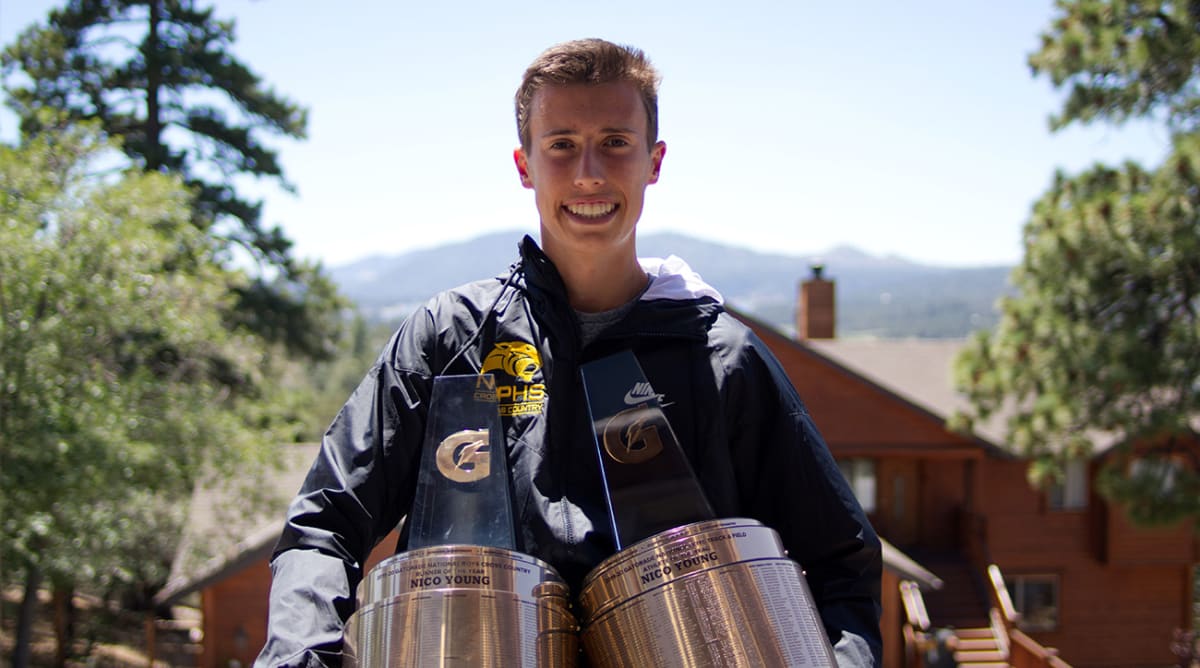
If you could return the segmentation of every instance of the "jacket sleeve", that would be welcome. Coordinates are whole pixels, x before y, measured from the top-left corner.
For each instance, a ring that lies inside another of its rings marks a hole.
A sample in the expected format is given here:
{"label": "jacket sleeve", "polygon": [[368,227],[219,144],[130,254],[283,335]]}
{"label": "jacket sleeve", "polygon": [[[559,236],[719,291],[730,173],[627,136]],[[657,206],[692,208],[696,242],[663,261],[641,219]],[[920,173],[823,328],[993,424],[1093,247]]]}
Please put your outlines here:
{"label": "jacket sleeve", "polygon": [[273,557],[267,640],[255,666],[340,666],[343,624],[355,608],[355,594],[366,559],[374,545],[395,527],[411,502],[415,483],[429,389],[428,376],[421,370],[423,355],[411,348],[412,333],[402,326],[379,360],[345,404],[322,439],[321,448],[299,492],[289,506],[286,521]]}
{"label": "jacket sleeve", "polygon": [[749,331],[747,343],[740,351],[725,409],[735,417],[735,460],[741,464],[739,474],[743,506],[756,518],[778,531],[789,555],[802,566],[840,667],[880,665],[882,649],[880,626],[881,546],[878,538],[781,365],[758,338]]}

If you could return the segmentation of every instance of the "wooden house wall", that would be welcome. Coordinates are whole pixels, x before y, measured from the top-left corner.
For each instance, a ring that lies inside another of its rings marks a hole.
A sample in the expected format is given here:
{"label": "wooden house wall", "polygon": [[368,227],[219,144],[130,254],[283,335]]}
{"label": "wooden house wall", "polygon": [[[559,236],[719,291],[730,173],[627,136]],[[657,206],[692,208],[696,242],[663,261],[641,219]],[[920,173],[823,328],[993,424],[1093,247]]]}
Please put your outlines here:
{"label": "wooden house wall", "polygon": [[200,668],[213,668],[230,666],[232,661],[237,661],[243,666],[251,666],[266,641],[267,617],[267,603],[271,578],[268,560],[263,559],[202,590],[203,638],[199,664]]}
{"label": "wooden house wall", "polygon": [[[243,666],[251,666],[266,641],[269,590],[271,577],[269,559],[265,558],[235,572],[202,590],[203,637],[199,668],[223,668],[230,665],[230,661],[236,660]],[[394,530],[378,544],[369,557],[364,573],[394,552],[398,534]]]}
{"label": "wooden house wall", "polygon": [[[990,459],[979,469],[980,511],[985,517],[985,536],[990,555],[1009,582],[1023,575],[1051,575],[1057,577],[1059,589],[1059,617],[1057,630],[1029,633],[1042,644],[1060,649],[1060,655],[1076,668],[1107,666],[1167,665],[1171,660],[1169,643],[1173,629],[1188,625],[1185,613],[1190,562],[1176,551],[1174,562],[1133,566],[1104,564],[1095,548],[1093,513],[1104,511],[1093,494],[1088,509],[1056,511],[1047,507],[1044,494],[1030,488],[1025,478],[1026,462]],[[1148,536],[1144,544],[1152,551],[1160,545],[1163,531],[1128,528],[1134,534]]]}
{"label": "wooden house wall", "polygon": [[1136,527],[1120,509],[1108,509],[1106,515],[1104,545],[1104,559],[1114,565],[1176,564],[1195,559],[1194,533],[1192,524],[1186,521],[1171,526],[1153,527]]}
{"label": "wooden house wall", "polygon": [[930,551],[946,551],[958,549],[962,543],[962,515],[969,507],[971,496],[970,480],[967,474],[974,462],[961,460],[923,460],[922,464],[921,487],[921,508],[922,528],[919,539],[920,546]]}
{"label": "wooden house wall", "polygon": [[1184,566],[1122,567],[1103,566],[1095,562],[1069,561],[1064,568],[1060,586],[1061,616],[1060,631],[1043,634],[1030,634],[1048,645],[1059,647],[1076,668],[1091,666],[1166,666],[1175,660],[1169,648],[1173,630],[1187,625],[1182,612],[1184,593],[1187,589],[1187,570]]}

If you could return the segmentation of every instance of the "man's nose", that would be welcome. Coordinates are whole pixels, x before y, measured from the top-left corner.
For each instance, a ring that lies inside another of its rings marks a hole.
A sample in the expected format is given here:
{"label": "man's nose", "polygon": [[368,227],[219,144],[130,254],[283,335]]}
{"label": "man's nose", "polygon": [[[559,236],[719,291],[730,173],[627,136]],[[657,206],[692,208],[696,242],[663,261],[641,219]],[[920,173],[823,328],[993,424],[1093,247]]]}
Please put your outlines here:
{"label": "man's nose", "polygon": [[602,185],[605,181],[603,163],[594,149],[588,148],[582,151],[576,165],[575,183],[577,187],[590,188]]}

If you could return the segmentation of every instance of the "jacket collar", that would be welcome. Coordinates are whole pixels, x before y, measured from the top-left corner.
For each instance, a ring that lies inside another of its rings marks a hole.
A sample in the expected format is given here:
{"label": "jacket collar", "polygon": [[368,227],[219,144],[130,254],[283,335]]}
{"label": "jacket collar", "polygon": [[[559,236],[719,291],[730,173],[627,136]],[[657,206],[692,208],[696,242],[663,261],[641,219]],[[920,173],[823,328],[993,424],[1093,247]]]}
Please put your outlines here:
{"label": "jacket collar", "polygon": [[524,271],[526,286],[533,289],[546,292],[548,297],[559,300],[563,303],[567,304],[567,294],[565,284],[560,274],[554,264],[531,236],[526,235],[519,245],[521,259],[518,266],[514,265],[514,271]]}
{"label": "jacket collar", "polygon": [[[706,284],[678,257],[665,259],[640,260],[654,280],[650,287],[627,317],[607,330],[602,338],[645,335],[702,338],[723,309],[720,293]],[[519,282],[529,294],[535,308],[546,316],[548,311],[560,313],[569,310],[565,285],[555,265],[528,234],[519,245],[521,259],[511,270],[523,272],[524,280]]]}

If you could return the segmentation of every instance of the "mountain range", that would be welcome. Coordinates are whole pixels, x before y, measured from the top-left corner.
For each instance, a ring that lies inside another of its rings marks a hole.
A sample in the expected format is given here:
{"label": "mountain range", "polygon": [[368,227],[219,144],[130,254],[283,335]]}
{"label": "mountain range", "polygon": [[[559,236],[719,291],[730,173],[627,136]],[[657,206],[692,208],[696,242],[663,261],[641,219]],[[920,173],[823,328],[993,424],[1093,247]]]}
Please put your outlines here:
{"label": "mountain range", "polygon": [[[872,336],[882,338],[960,338],[975,330],[992,327],[997,319],[996,301],[1010,290],[1007,280],[1012,268],[1005,266],[955,268],[921,264],[894,256],[876,257],[849,246],[839,246],[822,253],[796,255],[765,253],[674,233],[649,233],[638,238],[640,256],[679,256],[721,292],[730,306],[793,333],[798,283],[811,275],[813,265],[822,264],[825,277],[836,282],[838,337]],[[373,256],[330,268],[330,275],[343,293],[355,301],[370,321],[398,321],[438,291],[502,272],[517,258],[517,244],[524,234],[519,231],[501,231],[468,240],[401,254]]]}

